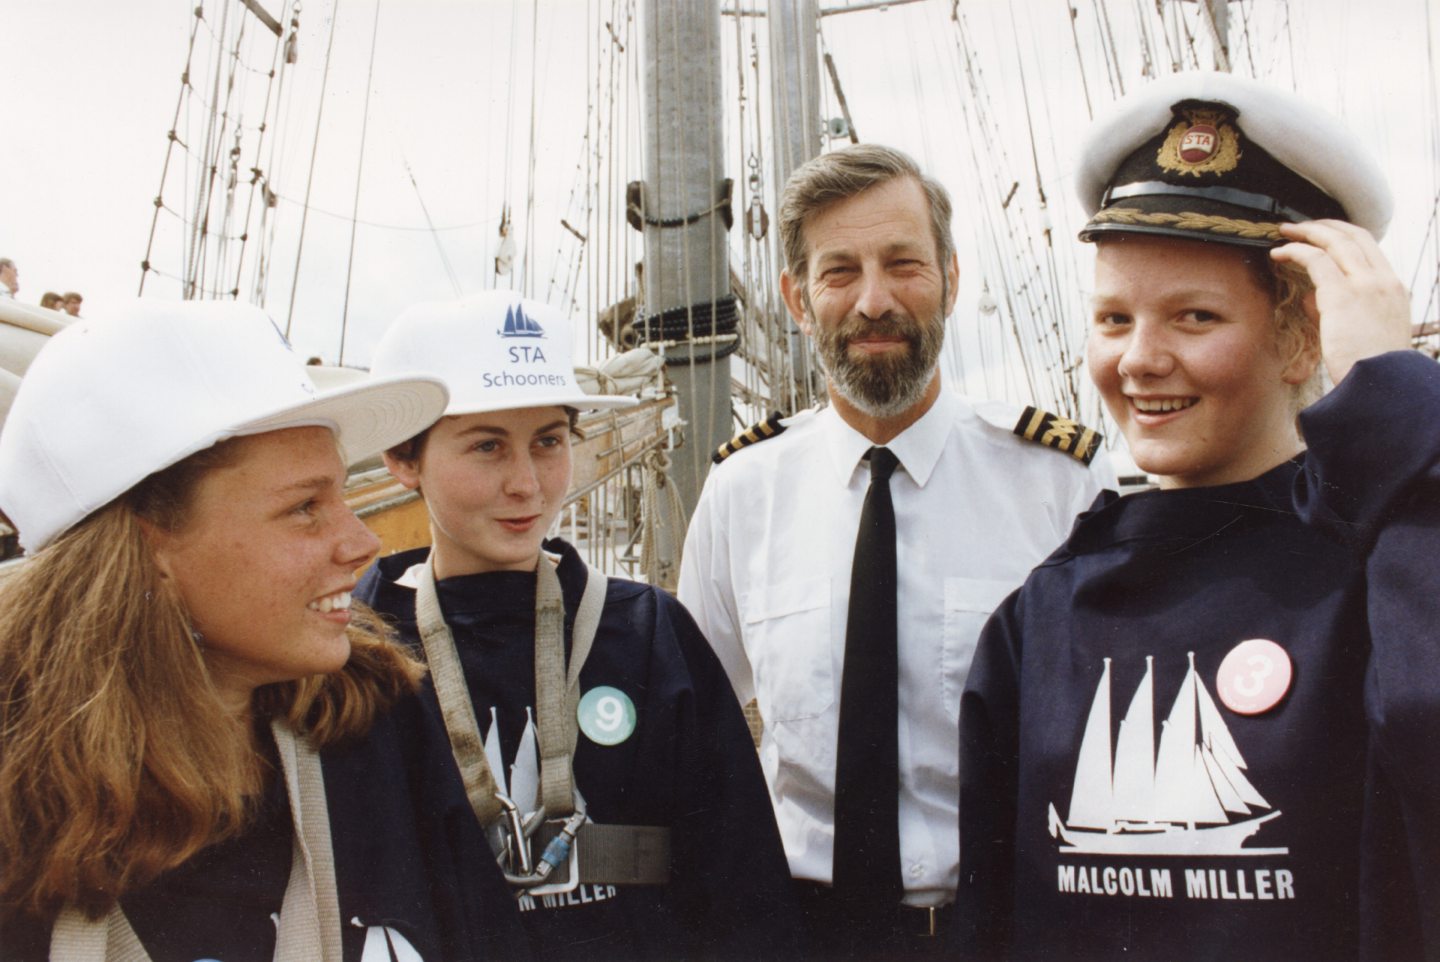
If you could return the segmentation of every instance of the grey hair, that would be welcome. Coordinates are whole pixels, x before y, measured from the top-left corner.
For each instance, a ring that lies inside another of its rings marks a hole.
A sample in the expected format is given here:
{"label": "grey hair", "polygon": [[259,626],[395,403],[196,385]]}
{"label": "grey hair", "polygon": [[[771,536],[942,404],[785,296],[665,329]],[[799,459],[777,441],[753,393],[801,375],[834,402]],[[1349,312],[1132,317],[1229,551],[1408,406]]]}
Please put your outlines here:
{"label": "grey hair", "polygon": [[799,284],[806,282],[808,253],[803,230],[806,219],[831,205],[896,179],[909,178],[919,184],[926,195],[937,254],[943,269],[956,251],[950,225],[952,208],[948,192],[940,183],[925,175],[911,157],[896,149],[876,144],[862,144],[851,146],[816,157],[795,170],[786,185],[780,202],[779,225],[788,274]]}

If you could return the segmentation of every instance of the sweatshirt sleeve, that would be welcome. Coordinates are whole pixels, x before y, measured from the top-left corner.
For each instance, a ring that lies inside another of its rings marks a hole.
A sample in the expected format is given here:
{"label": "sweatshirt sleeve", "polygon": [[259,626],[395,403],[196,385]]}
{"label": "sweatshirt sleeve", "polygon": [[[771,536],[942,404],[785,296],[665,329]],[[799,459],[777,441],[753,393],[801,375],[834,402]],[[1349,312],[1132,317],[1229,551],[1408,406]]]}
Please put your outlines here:
{"label": "sweatshirt sleeve", "polygon": [[980,637],[960,706],[960,874],[957,893],[956,927],[951,934],[960,958],[986,960],[1008,957],[1013,925],[1013,877],[1019,746],[1022,587],[1005,600],[989,620]]}
{"label": "sweatshirt sleeve", "polygon": [[1416,351],[1399,351],[1360,361],[1336,389],[1301,413],[1300,421],[1308,448],[1305,467],[1297,479],[1293,500],[1302,519],[1365,549],[1371,544],[1379,528],[1389,521],[1426,477],[1440,471],[1440,424],[1432,414],[1440,408],[1440,365]]}
{"label": "sweatshirt sleeve", "polygon": [[1440,958],[1440,744],[1434,736],[1440,729],[1440,571],[1435,560],[1440,551],[1440,428],[1433,415],[1440,407],[1440,365],[1416,352],[1395,352],[1359,362],[1337,389],[1302,414],[1301,421],[1309,448],[1305,470],[1296,481],[1295,505],[1303,519],[1340,537],[1364,554],[1367,584],[1366,611],[1372,646],[1366,674],[1365,703],[1371,754],[1367,781],[1361,905],[1362,958]]}

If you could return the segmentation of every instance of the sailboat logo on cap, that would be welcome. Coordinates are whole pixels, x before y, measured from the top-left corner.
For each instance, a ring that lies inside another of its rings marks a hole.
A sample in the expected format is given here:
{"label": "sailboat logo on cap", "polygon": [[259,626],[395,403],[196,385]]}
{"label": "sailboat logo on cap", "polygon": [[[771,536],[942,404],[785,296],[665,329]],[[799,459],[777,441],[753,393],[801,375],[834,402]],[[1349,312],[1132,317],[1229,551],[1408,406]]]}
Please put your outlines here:
{"label": "sailboat logo on cap", "polygon": [[1288,854],[1288,848],[1245,848],[1243,843],[1281,813],[1276,811],[1232,822],[1231,815],[1252,816],[1252,808],[1272,808],[1243,774],[1247,766],[1214,701],[1196,671],[1193,652],[1189,654],[1189,669],[1164,724],[1157,756],[1154,745],[1152,657],[1146,657],[1146,671],[1124,717],[1111,763],[1110,658],[1106,659],[1081,742],[1067,820],[1062,823],[1053,804],[1048,809],[1050,834],[1062,842],[1061,851],[1108,855],[1195,856],[1244,856]]}
{"label": "sailboat logo on cap", "polygon": [[522,305],[518,304],[508,308],[503,328],[498,331],[500,336],[509,338],[514,337],[545,338],[544,331],[538,323],[524,313]]}

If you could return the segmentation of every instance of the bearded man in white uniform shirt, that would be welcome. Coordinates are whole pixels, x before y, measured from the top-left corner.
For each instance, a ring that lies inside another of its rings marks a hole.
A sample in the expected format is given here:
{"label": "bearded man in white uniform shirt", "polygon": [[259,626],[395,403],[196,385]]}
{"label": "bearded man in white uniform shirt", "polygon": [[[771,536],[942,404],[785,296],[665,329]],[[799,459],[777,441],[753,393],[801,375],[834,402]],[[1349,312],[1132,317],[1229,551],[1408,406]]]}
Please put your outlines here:
{"label": "bearded man in white uniform shirt", "polygon": [[[795,171],[782,198],[780,224],[787,262],[780,288],[793,319],[814,342],[827,378],[829,406],[760,427],[765,443],[731,442],[708,479],[687,535],[678,592],[718,654],[742,703],[756,697],[765,728],[759,752],[817,957],[917,957],[940,949],[931,933],[943,926],[958,883],[958,705],[978,635],[990,612],[1064,539],[1074,518],[1110,480],[1108,466],[1090,466],[1099,438],[1073,422],[1015,405],[968,402],[942,385],[937,362],[959,281],[948,194],[905,155],[888,147],[861,145],[822,155]],[[833,890],[837,748],[856,534],[870,483],[867,455],[875,445],[887,448],[900,462],[890,479],[895,535],[899,879],[892,904],[860,910]]]}

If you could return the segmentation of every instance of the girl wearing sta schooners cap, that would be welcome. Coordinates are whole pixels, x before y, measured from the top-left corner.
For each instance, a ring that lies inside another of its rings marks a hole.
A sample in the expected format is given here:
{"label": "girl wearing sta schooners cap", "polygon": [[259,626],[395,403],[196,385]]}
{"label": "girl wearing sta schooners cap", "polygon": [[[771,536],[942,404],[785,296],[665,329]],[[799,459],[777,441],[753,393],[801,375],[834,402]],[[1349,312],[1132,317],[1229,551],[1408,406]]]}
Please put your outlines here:
{"label": "girl wearing sta schooners cap", "polygon": [[[1436,828],[1412,821],[1435,797],[1434,726],[1422,738],[1417,722],[1435,718],[1436,676],[1404,678],[1404,661],[1435,667],[1433,632],[1384,635],[1376,603],[1401,582],[1370,557],[1378,518],[1419,487],[1440,458],[1440,431],[1414,432],[1396,412],[1396,397],[1437,397],[1436,365],[1405,348],[1409,304],[1373,238],[1387,223],[1391,202],[1381,174],[1354,137],[1332,118],[1290,93],[1232,75],[1197,73],[1169,77],[1124,100],[1087,138],[1078,183],[1090,219],[1080,238],[1098,245],[1087,366],[1139,467],[1159,479],[1159,490],[1099,498],[1062,545],[996,613],[983,634],[962,702],[960,947],[969,958],[1296,959],[1415,958],[1436,953]],[[1296,415],[1317,396],[1321,356],[1338,389],[1298,421]],[[1404,697],[1420,691],[1429,713],[1408,711]]]}
{"label": "girl wearing sta schooners cap", "polygon": [[423,668],[375,630],[374,616],[350,603],[357,571],[379,547],[344,502],[345,462],[371,456],[434,419],[448,396],[438,380],[398,377],[319,394],[267,316],[240,304],[140,301],[117,316],[78,323],[52,338],[29,369],[0,436],[0,502],[31,556],[0,592],[0,944],[5,960],[179,960],[368,962],[399,957],[438,962],[517,952],[518,920],[469,816],[458,778],[412,795],[412,761],[399,753],[423,720],[413,693]]}
{"label": "girl wearing sta schooners cap", "polygon": [[392,474],[425,497],[433,546],[381,559],[356,591],[426,655],[434,682],[427,692],[449,733],[446,746],[510,879],[537,957],[572,959],[790,958],[795,954],[788,871],[753,742],[723,670],[688,614],[672,596],[654,587],[606,576],[588,567],[571,544],[546,538],[571,483],[571,437],[579,410],[625,407],[631,398],[586,395],[577,385],[570,359],[571,323],[555,309],[508,291],[490,291],[463,300],[415,305],[400,316],[378,346],[372,368],[376,374],[426,373],[441,376],[453,392],[445,416],[384,455]]}

